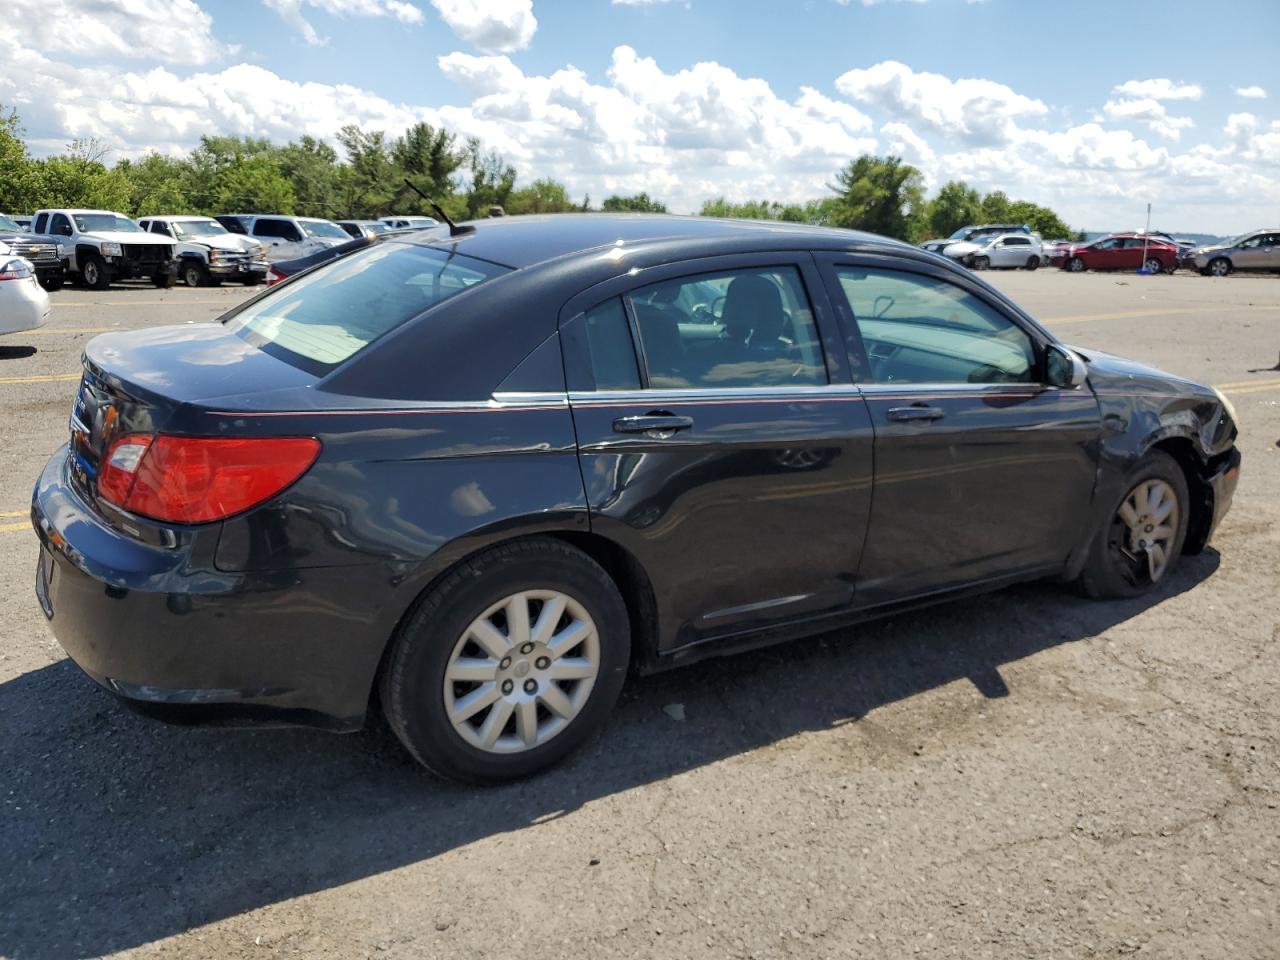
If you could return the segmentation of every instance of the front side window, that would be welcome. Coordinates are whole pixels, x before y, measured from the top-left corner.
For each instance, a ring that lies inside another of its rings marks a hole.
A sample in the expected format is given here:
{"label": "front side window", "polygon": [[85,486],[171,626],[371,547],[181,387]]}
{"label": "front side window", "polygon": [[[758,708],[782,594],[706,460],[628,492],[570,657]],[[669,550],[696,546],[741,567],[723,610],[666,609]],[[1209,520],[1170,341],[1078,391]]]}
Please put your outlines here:
{"label": "front side window", "polygon": [[835,268],[839,282],[859,329],[870,364],[872,382],[888,384],[940,383],[1013,383],[1034,381],[1036,351],[1029,335],[995,309],[953,283],[909,273],[842,266]]}
{"label": "front side window", "polygon": [[331,262],[261,298],[227,320],[228,325],[247,340],[287,359],[317,372],[342,362],[379,337],[464,290],[507,272],[506,268],[443,251],[406,244],[382,243]]}
{"label": "front side window", "polygon": [[639,337],[649,387],[664,389],[820,385],[828,383],[823,354],[809,302],[798,272],[794,267],[766,267],[710,273],[661,282],[634,291],[627,296]]}
{"label": "front side window", "polygon": [[51,221],[50,230],[52,234],[63,236],[73,236],[73,231],[70,222],[66,216],[62,214],[55,214]]}

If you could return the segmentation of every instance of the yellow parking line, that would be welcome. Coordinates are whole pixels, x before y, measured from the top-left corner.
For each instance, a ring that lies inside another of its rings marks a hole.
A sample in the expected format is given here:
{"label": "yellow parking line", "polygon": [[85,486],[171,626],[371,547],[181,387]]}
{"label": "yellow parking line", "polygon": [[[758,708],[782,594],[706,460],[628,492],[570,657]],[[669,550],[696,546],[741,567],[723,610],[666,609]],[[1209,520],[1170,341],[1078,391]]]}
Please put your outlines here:
{"label": "yellow parking line", "polygon": [[31,530],[32,528],[29,521],[23,521],[25,522],[0,524],[0,532],[15,532],[21,530]]}
{"label": "yellow parking line", "polygon": [[30,510],[21,510],[19,511],[0,512],[0,518],[8,518],[26,516],[29,514]]}
{"label": "yellow parking line", "polygon": [[1240,388],[1258,386],[1271,386],[1280,385],[1280,379],[1258,379],[1253,379],[1230,383],[1220,384],[1216,385],[1217,389],[1225,391]]}
{"label": "yellow parking line", "polygon": [[1270,307],[1230,306],[1206,306],[1191,308],[1171,308],[1149,309],[1121,312],[1094,314],[1070,315],[1056,318],[1036,317],[1041,323],[1048,325],[1057,325],[1074,324],[1095,321],[1129,319],[1176,315],[1205,314],[1216,314],[1232,312],[1250,312],[1265,311],[1275,309]]}
{"label": "yellow parking line", "polygon": [[37,375],[22,377],[0,377],[0,384],[21,384],[55,382],[66,382],[79,380],[81,376],[80,372],[72,374]]}
{"label": "yellow parking line", "polygon": [[1224,393],[1234,395],[1258,393],[1273,391],[1280,391],[1280,381],[1271,381],[1267,382],[1260,382],[1250,386],[1240,386],[1228,388],[1218,388]]}
{"label": "yellow parking line", "polygon": [[106,332],[127,331],[135,328],[121,326],[101,327],[68,327],[46,326],[37,329],[26,331],[22,334],[24,338],[28,336],[59,334],[86,334]]}

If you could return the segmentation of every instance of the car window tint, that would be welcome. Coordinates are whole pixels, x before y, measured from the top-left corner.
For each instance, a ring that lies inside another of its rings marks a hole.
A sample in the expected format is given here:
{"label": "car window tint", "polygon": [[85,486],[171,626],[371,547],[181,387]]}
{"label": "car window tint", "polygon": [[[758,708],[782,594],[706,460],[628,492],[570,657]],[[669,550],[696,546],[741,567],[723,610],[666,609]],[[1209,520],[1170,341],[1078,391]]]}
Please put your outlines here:
{"label": "car window tint", "polygon": [[255,222],[253,232],[255,236],[275,237],[295,241],[301,239],[299,232],[290,222],[281,220],[262,218]]}
{"label": "car window tint", "polygon": [[619,390],[638,389],[641,385],[634,347],[622,301],[617,297],[588,310],[583,319],[593,376],[597,390]]}
{"label": "car window tint", "polygon": [[243,235],[247,233],[244,223],[237,218],[231,217],[219,218],[220,222],[231,232]]}
{"label": "car window tint", "polygon": [[1006,317],[976,297],[952,283],[913,274],[837,266],[838,279],[859,328],[870,363],[872,383],[992,383],[1029,382],[1034,379],[1035,351],[1030,337]]}
{"label": "car window tint", "polygon": [[66,216],[62,214],[55,214],[52,218],[50,226],[50,232],[56,235],[71,236],[73,233],[70,222]]}
{"label": "car window tint", "polygon": [[630,297],[650,388],[712,388],[757,386],[818,385],[828,383],[823,354],[810,306],[799,273],[793,267],[771,267],[704,274],[657,283],[632,292]]}
{"label": "car window tint", "polygon": [[340,363],[377,338],[433,306],[477,284],[506,272],[507,268],[434,249],[395,243],[383,243],[335,260],[263,296],[227,320],[231,328],[256,344],[284,350],[286,360],[302,357],[307,368],[327,367]]}

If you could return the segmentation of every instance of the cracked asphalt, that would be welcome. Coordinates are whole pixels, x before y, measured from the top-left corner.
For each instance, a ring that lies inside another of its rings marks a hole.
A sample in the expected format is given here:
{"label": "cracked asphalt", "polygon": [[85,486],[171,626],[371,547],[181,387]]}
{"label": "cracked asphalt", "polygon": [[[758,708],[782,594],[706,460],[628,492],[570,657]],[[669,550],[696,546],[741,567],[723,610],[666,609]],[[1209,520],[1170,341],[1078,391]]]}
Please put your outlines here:
{"label": "cracked asphalt", "polygon": [[0,611],[0,956],[38,960],[108,955],[230,958],[635,957],[1280,958],[1280,663],[1280,279],[1072,275],[1043,271],[989,276],[1068,342],[1119,353],[1225,387],[1240,414],[1244,471],[1234,507],[1206,554],[1185,561],[1159,595],[1139,601],[1092,603],[1055,584],[1038,584],[631,683],[609,727],[570,763],[525,783],[485,791],[444,784],[417,770],[380,722],[346,738],[304,730],[231,731],[166,727],[124,711],[62,656],[32,595],[37,544],[25,521],[30,487],[46,456],[63,441],[80,349],[97,331],[211,318],[246,294],[242,289],[60,291],[48,329],[0,340],[0,571],[9,584]]}

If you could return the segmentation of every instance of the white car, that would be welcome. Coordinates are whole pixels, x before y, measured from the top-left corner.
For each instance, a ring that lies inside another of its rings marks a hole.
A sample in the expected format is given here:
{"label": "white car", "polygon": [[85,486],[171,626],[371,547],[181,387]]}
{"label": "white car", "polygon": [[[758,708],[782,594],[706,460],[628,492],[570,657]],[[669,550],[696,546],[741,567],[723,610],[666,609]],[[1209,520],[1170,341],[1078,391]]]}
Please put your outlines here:
{"label": "white car", "polygon": [[[978,270],[994,268],[1035,270],[1046,261],[1040,238],[1036,234],[1012,233],[989,238],[976,244],[953,244],[945,250],[945,255],[959,260],[972,269]],[[970,246],[974,249],[952,252],[957,248]]]}
{"label": "white car", "polygon": [[336,223],[325,219],[284,215],[222,214],[214,218],[233,233],[249,236],[265,246],[268,260],[272,262],[296,259],[348,241],[353,238]]}
{"label": "white car", "polygon": [[0,243],[0,334],[14,333],[38,328],[46,323],[50,310],[50,301],[47,293],[38,283],[35,271],[30,262],[20,257],[12,255],[7,244]]}
{"label": "white car", "polygon": [[431,217],[414,215],[401,215],[399,216],[387,216],[380,218],[379,222],[383,223],[390,229],[423,229],[438,225],[439,221]]}
{"label": "white car", "polygon": [[139,219],[139,224],[145,231],[173,239],[176,243],[178,262],[178,276],[190,287],[216,285],[223,280],[234,280],[248,285],[264,283],[269,265],[264,245],[249,237],[233,233],[215,219],[202,216],[150,216]]}

